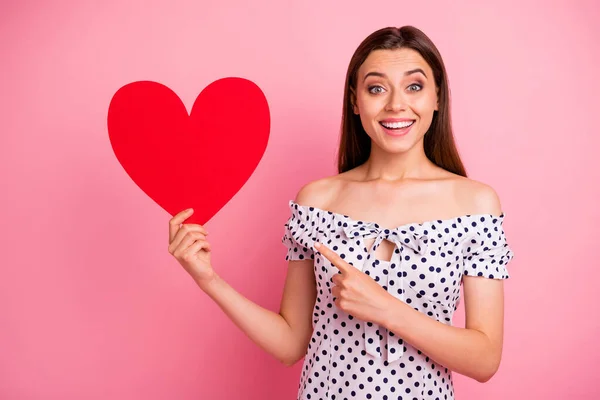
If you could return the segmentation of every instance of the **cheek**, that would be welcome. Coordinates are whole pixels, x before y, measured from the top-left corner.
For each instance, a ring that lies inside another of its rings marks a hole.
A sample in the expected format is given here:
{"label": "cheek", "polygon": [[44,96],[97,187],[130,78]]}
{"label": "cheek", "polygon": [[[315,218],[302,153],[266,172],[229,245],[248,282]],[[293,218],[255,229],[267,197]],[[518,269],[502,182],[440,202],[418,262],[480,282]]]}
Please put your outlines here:
{"label": "cheek", "polygon": [[368,99],[364,98],[359,98],[358,101],[359,110],[361,115],[361,120],[366,121],[372,119],[381,113],[382,110],[385,106],[385,101],[382,95],[381,97],[377,98],[372,98]]}
{"label": "cheek", "polygon": [[411,105],[414,111],[423,116],[427,116],[433,114],[436,104],[436,98],[435,94],[428,94],[426,95],[420,96],[414,100]]}
{"label": "cheek", "polygon": [[361,112],[360,116],[361,124],[362,126],[365,131],[369,137],[373,137],[375,129],[373,127],[374,122],[373,120],[373,116],[369,115],[362,111]]}

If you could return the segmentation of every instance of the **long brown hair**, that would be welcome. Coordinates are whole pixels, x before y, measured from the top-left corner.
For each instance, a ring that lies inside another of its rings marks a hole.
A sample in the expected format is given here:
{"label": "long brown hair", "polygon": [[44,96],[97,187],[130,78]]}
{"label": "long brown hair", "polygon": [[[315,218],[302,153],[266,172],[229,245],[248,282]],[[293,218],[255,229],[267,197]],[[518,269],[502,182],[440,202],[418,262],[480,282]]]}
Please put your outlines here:
{"label": "long brown hair", "polygon": [[438,91],[439,111],[435,111],[430,127],[424,137],[424,151],[427,157],[436,165],[450,172],[466,177],[466,171],[460,159],[455,143],[452,130],[450,112],[450,94],[445,66],[438,50],[431,40],[420,30],[412,26],[404,26],[399,28],[391,27],[384,28],[372,33],[359,45],[351,59],[347,71],[345,83],[340,141],[338,153],[338,172],[342,173],[354,168],[366,162],[369,157],[371,149],[371,140],[363,128],[359,115],[354,115],[350,89],[356,91],[358,69],[373,50],[409,48],[419,52],[432,70]]}

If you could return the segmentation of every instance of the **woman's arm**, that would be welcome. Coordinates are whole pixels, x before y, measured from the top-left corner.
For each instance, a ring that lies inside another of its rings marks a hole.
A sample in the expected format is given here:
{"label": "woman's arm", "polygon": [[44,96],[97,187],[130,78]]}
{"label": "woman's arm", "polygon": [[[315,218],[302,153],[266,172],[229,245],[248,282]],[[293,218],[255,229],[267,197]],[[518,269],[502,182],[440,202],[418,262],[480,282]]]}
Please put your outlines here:
{"label": "woman's arm", "polygon": [[291,366],[304,356],[312,333],[312,325],[311,321],[312,311],[316,298],[316,288],[312,260],[289,261],[287,276],[279,314],[258,305],[242,295],[218,276],[209,283],[199,284],[201,288],[250,339],[264,350],[286,365]]}
{"label": "woman's arm", "polygon": [[466,327],[462,328],[446,325],[433,319],[396,298],[390,299],[393,303],[389,306],[389,311],[381,324],[427,355],[436,362],[451,370],[472,378],[482,383],[487,381],[496,373],[501,360],[503,337],[503,281],[481,277],[463,276],[466,319]]}
{"label": "woman's arm", "polygon": [[[390,299],[389,313],[383,317],[383,325],[426,354],[435,361],[451,370],[470,377],[480,382],[486,382],[495,374],[500,364],[503,344],[504,299],[503,280],[463,275],[463,283],[466,319],[464,328],[449,326],[435,320],[420,312],[403,302],[395,298]],[[495,191],[487,185],[480,185],[474,197],[478,212],[498,215],[502,213],[499,199]]]}
{"label": "woman's arm", "polygon": [[[264,350],[279,360],[287,366],[293,365],[305,355],[313,332],[312,323],[312,316],[317,294],[316,281],[314,273],[314,261],[310,259],[288,261],[288,268],[279,313],[275,313],[256,304],[247,299],[218,277],[208,286],[201,287],[219,306],[234,323],[255,343]],[[297,193],[296,202],[302,204],[321,204],[324,189],[332,187],[318,182],[306,185]]]}

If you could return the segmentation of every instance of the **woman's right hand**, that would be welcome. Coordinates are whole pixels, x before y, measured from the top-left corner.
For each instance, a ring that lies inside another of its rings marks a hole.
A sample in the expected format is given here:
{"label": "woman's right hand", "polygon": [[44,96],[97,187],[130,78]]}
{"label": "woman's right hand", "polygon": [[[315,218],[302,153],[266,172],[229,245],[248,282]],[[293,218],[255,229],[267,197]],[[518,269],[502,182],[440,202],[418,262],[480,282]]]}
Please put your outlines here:
{"label": "woman's right hand", "polygon": [[200,285],[208,283],[216,276],[211,264],[211,259],[210,255],[211,247],[206,238],[207,232],[204,227],[198,224],[183,224],[183,222],[193,214],[193,210],[189,209],[176,214],[169,222],[169,243],[168,250],[192,277]]}

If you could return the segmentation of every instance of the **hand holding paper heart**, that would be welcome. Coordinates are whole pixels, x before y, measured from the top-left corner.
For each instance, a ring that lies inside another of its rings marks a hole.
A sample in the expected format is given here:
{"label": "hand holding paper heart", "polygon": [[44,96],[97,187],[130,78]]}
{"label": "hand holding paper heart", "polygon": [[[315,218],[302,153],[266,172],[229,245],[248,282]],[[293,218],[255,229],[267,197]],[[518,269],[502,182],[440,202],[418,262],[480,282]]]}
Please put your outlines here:
{"label": "hand holding paper heart", "polygon": [[188,208],[196,210],[188,222],[203,225],[213,216],[238,192],[251,176],[261,159],[268,143],[270,124],[269,108],[265,97],[259,87],[249,80],[238,78],[223,78],[212,83],[203,90],[197,98],[189,116],[184,105],[175,93],[165,86],[158,83],[147,81],[134,82],[120,88],[112,98],[108,112],[108,128],[110,141],[117,158],[131,179],[152,199],[173,216]]}
{"label": "hand holding paper heart", "polygon": [[188,209],[174,216],[169,222],[169,242],[168,251],[190,275],[202,289],[207,286],[215,279],[216,275],[211,263],[211,246],[207,239],[208,233],[206,229],[200,225],[187,223],[187,219],[193,215],[193,209]]}

